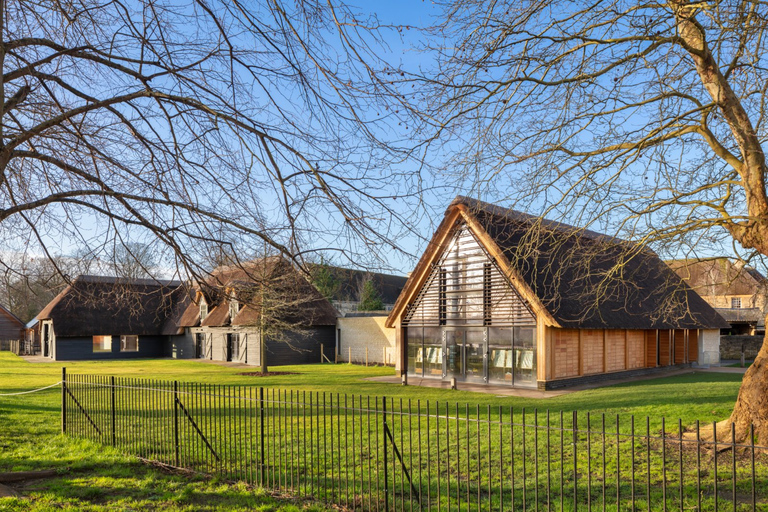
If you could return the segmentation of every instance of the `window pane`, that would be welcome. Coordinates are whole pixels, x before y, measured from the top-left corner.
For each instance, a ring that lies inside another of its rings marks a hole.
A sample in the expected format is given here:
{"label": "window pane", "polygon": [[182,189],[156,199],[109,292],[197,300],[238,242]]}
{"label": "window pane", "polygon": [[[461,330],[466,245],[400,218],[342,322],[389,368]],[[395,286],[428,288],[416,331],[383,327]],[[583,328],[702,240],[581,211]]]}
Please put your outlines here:
{"label": "window pane", "polygon": [[138,336],[134,335],[122,335],[120,338],[121,342],[120,349],[121,352],[138,352]]}
{"label": "window pane", "polygon": [[485,352],[484,333],[482,330],[470,330],[466,332],[466,345],[465,352],[466,364],[465,375],[468,380],[480,381],[484,381],[484,356]]}
{"label": "window pane", "polygon": [[429,377],[429,376],[442,378],[443,359],[442,346],[442,330],[439,328],[424,328],[424,343],[423,347],[424,353],[424,376]]}
{"label": "window pane", "polygon": [[489,381],[499,383],[512,383],[512,350],[498,347],[491,347],[489,355]]}
{"label": "window pane", "polygon": [[494,346],[511,347],[512,343],[512,328],[503,328],[493,327],[489,329],[489,345]]}
{"label": "window pane", "polygon": [[407,368],[407,373],[410,375],[422,375],[423,367],[422,327],[409,327],[406,332],[407,334],[407,351],[408,355]]}
{"label": "window pane", "polygon": [[99,352],[112,352],[112,337],[107,335],[101,336],[93,336],[93,344],[92,349],[94,353]]}
{"label": "window pane", "polygon": [[535,326],[525,326],[521,327],[514,327],[514,343],[515,347],[520,347],[533,348],[535,345]]}

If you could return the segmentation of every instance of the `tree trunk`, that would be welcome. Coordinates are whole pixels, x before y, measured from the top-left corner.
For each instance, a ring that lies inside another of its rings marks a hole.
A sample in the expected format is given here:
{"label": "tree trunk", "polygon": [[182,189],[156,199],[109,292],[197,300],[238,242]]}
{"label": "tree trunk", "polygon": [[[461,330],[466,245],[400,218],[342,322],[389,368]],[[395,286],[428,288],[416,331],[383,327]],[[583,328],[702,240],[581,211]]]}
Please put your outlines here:
{"label": "tree trunk", "polygon": [[[752,248],[768,256],[768,200],[765,181],[766,163],[761,141],[743,105],[724,75],[707,42],[704,27],[694,19],[701,6],[686,0],[670,0],[669,4],[675,13],[678,35],[682,44],[692,59],[702,83],[730,128],[734,140],[739,149],[738,157],[728,152],[721,144],[709,141],[712,150],[737,171],[744,189],[748,219],[738,222],[729,218],[724,225],[734,239],[747,249]],[[735,407],[729,419],[718,424],[717,440],[730,441],[731,425],[735,426],[737,442],[748,439],[750,425],[754,425],[755,433],[759,442],[768,446],[768,344],[765,340],[755,360],[744,376]]]}
{"label": "tree trunk", "polygon": [[268,372],[267,358],[266,343],[266,339],[263,333],[263,329],[259,329],[260,347],[260,361],[261,371],[262,375],[266,375]]}
{"label": "tree trunk", "polygon": [[720,430],[730,435],[731,425],[735,426],[736,437],[737,441],[749,440],[750,425],[754,425],[754,431],[759,443],[763,445],[768,445],[768,333],[762,346],[754,361],[744,375],[734,409],[727,423],[718,429],[718,440],[731,439],[720,434]]}

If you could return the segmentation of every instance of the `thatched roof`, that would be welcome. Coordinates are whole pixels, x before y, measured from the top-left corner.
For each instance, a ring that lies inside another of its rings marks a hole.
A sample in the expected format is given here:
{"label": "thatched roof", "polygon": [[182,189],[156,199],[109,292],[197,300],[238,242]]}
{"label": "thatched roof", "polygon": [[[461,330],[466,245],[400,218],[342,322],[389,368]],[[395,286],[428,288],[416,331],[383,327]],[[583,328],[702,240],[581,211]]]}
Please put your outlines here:
{"label": "thatched roof", "polygon": [[724,257],[717,258],[672,260],[666,263],[693,289],[703,296],[746,295],[751,295],[768,292],[768,280],[755,269],[734,263],[731,259]]}
{"label": "thatched roof", "polygon": [[[486,249],[509,274],[531,293],[529,301],[556,326],[571,328],[622,329],[719,328],[729,326],[714,310],[648,248],[602,234],[533,216],[480,201],[459,196],[449,206],[443,223],[430,244],[433,255],[441,250],[435,241],[447,239],[440,231],[455,231],[461,223],[468,222],[476,236],[485,241]],[[430,263],[426,252],[406,286],[406,291]],[[388,320],[388,325],[405,305],[397,303]]]}
{"label": "thatched roof", "polygon": [[139,335],[161,335],[171,331],[176,332],[172,325],[167,325],[168,321],[179,310],[174,308],[182,299],[185,293],[181,283],[176,281],[128,280],[103,276],[81,276],[76,279],[48,304],[37,316],[38,320],[53,319],[55,335],[64,337],[73,336],[116,335],[126,334]]}
{"label": "thatched roof", "polygon": [[[282,257],[270,257],[256,260],[237,266],[222,267],[214,270],[202,286],[209,312],[201,325],[213,327],[257,325],[262,311],[261,304],[262,283],[264,283],[264,300],[268,301],[270,311],[269,315],[285,324],[294,324],[298,327],[329,325],[336,325],[336,312],[331,303],[317,291],[298,270]],[[182,327],[194,327],[199,325],[199,294],[196,301],[191,302],[182,316]],[[237,298],[240,308],[234,319],[230,319],[229,304],[230,298]]]}

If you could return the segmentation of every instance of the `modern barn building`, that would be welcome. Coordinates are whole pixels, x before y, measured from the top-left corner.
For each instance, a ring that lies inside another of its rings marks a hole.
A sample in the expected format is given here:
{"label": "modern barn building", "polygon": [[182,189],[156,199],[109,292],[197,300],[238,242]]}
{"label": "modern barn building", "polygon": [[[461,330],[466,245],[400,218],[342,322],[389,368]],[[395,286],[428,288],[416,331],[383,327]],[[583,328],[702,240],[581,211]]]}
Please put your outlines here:
{"label": "modern barn building", "polygon": [[439,379],[545,389],[653,372],[666,367],[717,363],[718,330],[728,324],[649,249],[618,239],[459,196],[451,205],[386,321],[397,332],[398,369],[412,378]]}

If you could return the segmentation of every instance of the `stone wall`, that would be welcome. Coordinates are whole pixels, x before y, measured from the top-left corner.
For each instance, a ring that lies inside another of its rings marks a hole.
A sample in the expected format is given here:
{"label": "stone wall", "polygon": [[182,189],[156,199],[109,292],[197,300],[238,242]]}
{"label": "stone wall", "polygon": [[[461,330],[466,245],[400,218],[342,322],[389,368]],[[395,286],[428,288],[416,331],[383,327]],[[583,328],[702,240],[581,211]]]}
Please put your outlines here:
{"label": "stone wall", "polygon": [[743,345],[746,359],[754,359],[763,343],[763,336],[749,336],[743,335],[739,336],[736,335],[732,336],[721,336],[720,341],[720,355],[721,359],[740,359]]}
{"label": "stone wall", "polygon": [[338,336],[338,360],[348,362],[351,354],[351,362],[364,364],[366,360],[366,348],[367,348],[369,364],[394,364],[397,358],[395,345],[396,339],[395,329],[385,327],[386,314],[349,313],[347,316],[338,318],[337,322]]}

